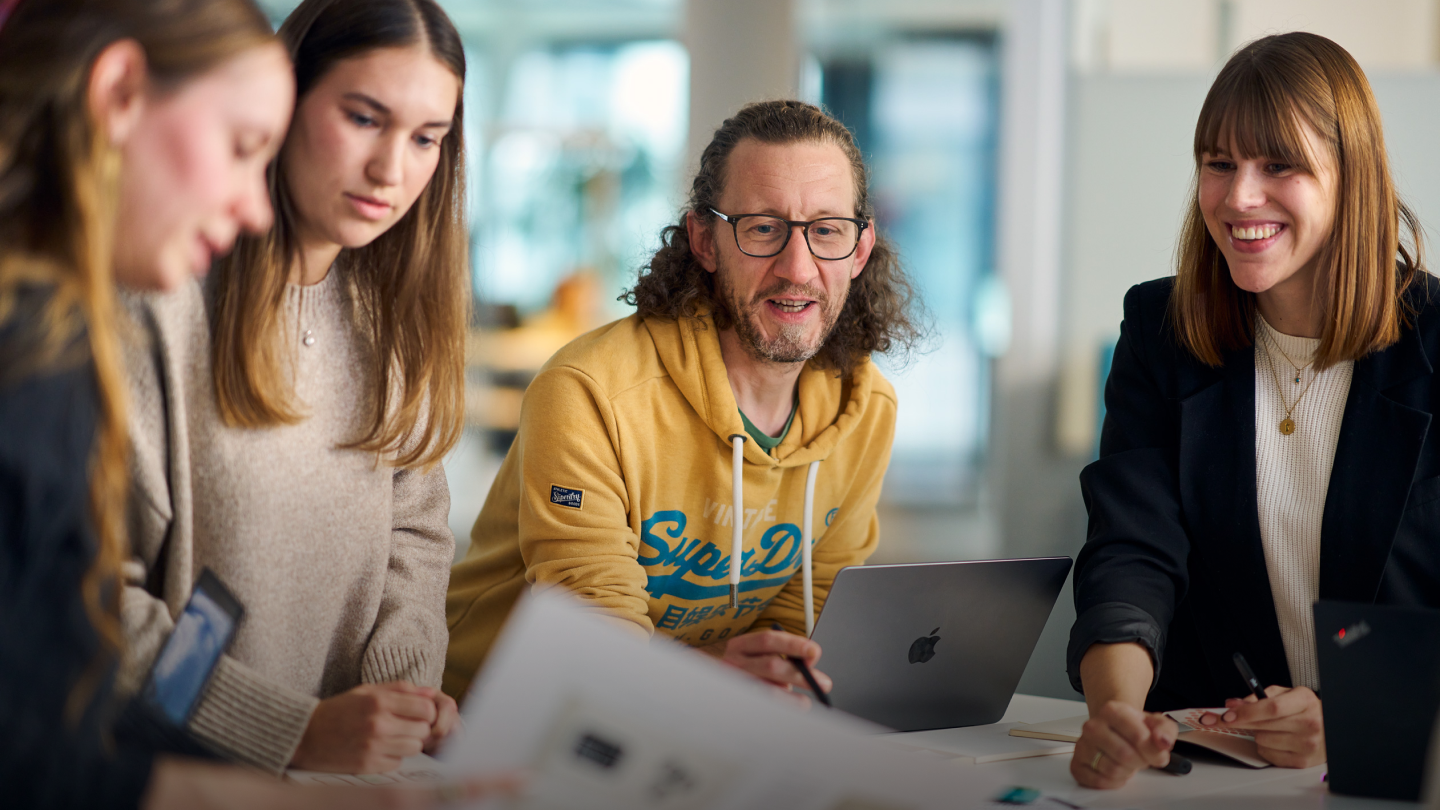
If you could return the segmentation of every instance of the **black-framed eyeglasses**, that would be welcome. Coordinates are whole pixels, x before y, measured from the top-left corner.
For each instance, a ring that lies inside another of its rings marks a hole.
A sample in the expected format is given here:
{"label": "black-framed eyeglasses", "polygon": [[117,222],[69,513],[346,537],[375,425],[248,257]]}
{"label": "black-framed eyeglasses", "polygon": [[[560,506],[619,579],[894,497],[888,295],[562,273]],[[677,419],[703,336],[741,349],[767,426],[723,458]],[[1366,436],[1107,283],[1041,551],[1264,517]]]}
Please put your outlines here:
{"label": "black-framed eyeglasses", "polygon": [[769,258],[780,254],[787,246],[794,228],[801,227],[809,250],[818,259],[832,261],[848,258],[856,251],[862,233],[870,225],[866,220],[841,217],[826,217],[811,221],[791,221],[770,215],[750,214],[731,216],[722,213],[712,207],[710,211],[722,220],[731,224],[737,246],[746,255],[758,258]]}

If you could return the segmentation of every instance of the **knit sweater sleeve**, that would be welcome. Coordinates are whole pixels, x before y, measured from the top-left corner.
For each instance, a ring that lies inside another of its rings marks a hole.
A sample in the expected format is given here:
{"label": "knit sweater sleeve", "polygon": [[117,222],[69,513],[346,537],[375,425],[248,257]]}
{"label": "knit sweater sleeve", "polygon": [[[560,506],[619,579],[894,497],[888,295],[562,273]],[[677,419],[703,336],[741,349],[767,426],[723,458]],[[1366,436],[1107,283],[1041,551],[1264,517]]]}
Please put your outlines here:
{"label": "knit sweater sleeve", "polygon": [[422,686],[439,686],[444,667],[448,637],[445,613],[445,598],[456,541],[448,525],[449,491],[444,469],[437,464],[431,471],[399,469],[394,472],[393,515],[389,561],[377,620],[361,664],[361,680],[370,683],[404,680]]}
{"label": "knit sweater sleeve", "polygon": [[[126,641],[124,658],[117,676],[117,694],[128,695],[138,691],[163,643],[174,628],[173,617],[183,609],[199,571],[193,563],[193,542],[176,513],[188,514],[189,446],[183,426],[187,405],[182,387],[175,383],[176,372],[167,363],[166,345],[195,338],[185,333],[167,334],[158,329],[154,298],[128,295],[124,301],[134,321],[145,328],[124,344],[131,398],[132,484],[129,527],[134,556],[125,567],[125,582],[121,597],[121,622]],[[317,699],[272,681],[227,656],[222,658],[195,709],[188,730],[209,748],[228,760],[244,762],[277,774],[285,768],[300,741]]]}
{"label": "knit sweater sleeve", "polygon": [[[246,763],[273,773],[281,773],[295,753],[318,699],[287,687],[261,675],[228,656],[221,657],[189,721],[187,729],[203,745],[227,760]],[[125,667],[130,692],[137,691],[160,649],[175,625],[165,602],[144,588],[144,567],[138,558],[127,567],[128,580],[122,596],[122,625],[129,644]],[[149,522],[158,525],[163,522],[152,514]]]}

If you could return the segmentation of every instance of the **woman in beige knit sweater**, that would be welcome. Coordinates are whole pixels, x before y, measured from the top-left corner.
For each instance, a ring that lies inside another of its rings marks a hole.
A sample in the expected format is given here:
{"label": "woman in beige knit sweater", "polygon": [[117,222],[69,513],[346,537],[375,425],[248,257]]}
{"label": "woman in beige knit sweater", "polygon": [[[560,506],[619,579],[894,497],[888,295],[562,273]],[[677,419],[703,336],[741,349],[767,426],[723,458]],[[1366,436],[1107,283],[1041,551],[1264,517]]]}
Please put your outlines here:
{"label": "woman in beige knit sweater", "polygon": [[459,438],[463,408],[463,349],[468,297],[464,259],[462,106],[464,57],[457,31],[433,0],[305,0],[280,29],[295,64],[298,99],[293,125],[269,175],[276,225],[266,237],[242,239],[232,255],[216,263],[209,278],[174,293],[131,302],[147,337],[130,350],[135,451],[132,535],[135,547],[122,607],[129,651],[120,686],[135,689],[203,568],[213,569],[246,606],[245,622],[193,713],[188,730],[223,757],[278,771],[288,766],[340,772],[382,772],[437,742],[455,722],[455,704],[438,691],[447,642],[444,601],[454,541],[448,526],[448,491],[440,460]]}

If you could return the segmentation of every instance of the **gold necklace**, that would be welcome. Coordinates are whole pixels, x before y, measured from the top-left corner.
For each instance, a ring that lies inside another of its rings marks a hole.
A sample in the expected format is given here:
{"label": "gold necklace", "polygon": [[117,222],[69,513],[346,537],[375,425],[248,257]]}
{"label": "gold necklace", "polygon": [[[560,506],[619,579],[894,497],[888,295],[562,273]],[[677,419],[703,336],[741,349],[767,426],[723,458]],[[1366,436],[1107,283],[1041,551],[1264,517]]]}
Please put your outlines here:
{"label": "gold necklace", "polygon": [[1295,376],[1292,381],[1298,385],[1301,381],[1302,376],[1304,371],[1314,364],[1314,359],[1302,366],[1297,366],[1293,360],[1287,355],[1270,334],[1268,328],[1265,328],[1265,336],[1269,347],[1274,348],[1282,356],[1295,372]]}
{"label": "gold necklace", "polygon": [[[1286,410],[1286,415],[1279,423],[1278,428],[1281,434],[1287,436],[1292,435],[1296,430],[1296,425],[1292,417],[1293,412],[1310,388],[1317,375],[1313,375],[1293,404],[1286,406],[1283,390],[1279,382],[1273,357],[1269,350],[1272,346],[1281,356],[1285,356],[1267,332],[1261,329],[1266,347],[1265,354],[1277,394]],[[1296,383],[1300,382],[1298,374],[1302,369],[1297,369]],[[1286,357],[1287,362],[1294,368],[1293,362]],[[1306,367],[1313,365],[1313,360]]]}

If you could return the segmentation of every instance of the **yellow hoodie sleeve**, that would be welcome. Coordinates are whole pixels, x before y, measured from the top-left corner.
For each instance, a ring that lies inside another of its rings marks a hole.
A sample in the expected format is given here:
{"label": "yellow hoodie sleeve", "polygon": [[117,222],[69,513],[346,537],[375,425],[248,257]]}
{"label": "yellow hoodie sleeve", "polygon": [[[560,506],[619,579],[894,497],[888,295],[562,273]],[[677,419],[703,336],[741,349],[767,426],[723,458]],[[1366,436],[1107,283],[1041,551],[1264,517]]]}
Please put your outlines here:
{"label": "yellow hoodie sleeve", "polygon": [[647,574],[638,562],[638,531],[628,522],[629,500],[619,460],[619,437],[611,404],[593,379],[575,368],[560,366],[543,371],[528,387],[517,440],[522,487],[519,496],[519,545],[529,584],[539,587],[563,586],[606,614],[647,635],[655,631],[648,613]]}
{"label": "yellow hoodie sleeve", "polygon": [[[812,558],[814,607],[817,617],[823,608],[836,575],[844,567],[863,564],[878,546],[880,529],[876,509],[890,458],[895,428],[896,402],[891,398],[878,395],[873,398],[871,407],[880,411],[870,423],[869,437],[854,436],[851,441],[864,448],[855,470],[846,472],[831,470],[830,474],[854,474],[852,485],[845,496],[844,504],[832,526],[824,527],[824,513],[814,515],[814,529],[817,535]],[[777,622],[790,632],[805,636],[802,576],[798,571],[763,611],[751,627],[752,631],[766,630]],[[827,476],[827,464],[847,462],[837,459],[820,464],[818,476]]]}

